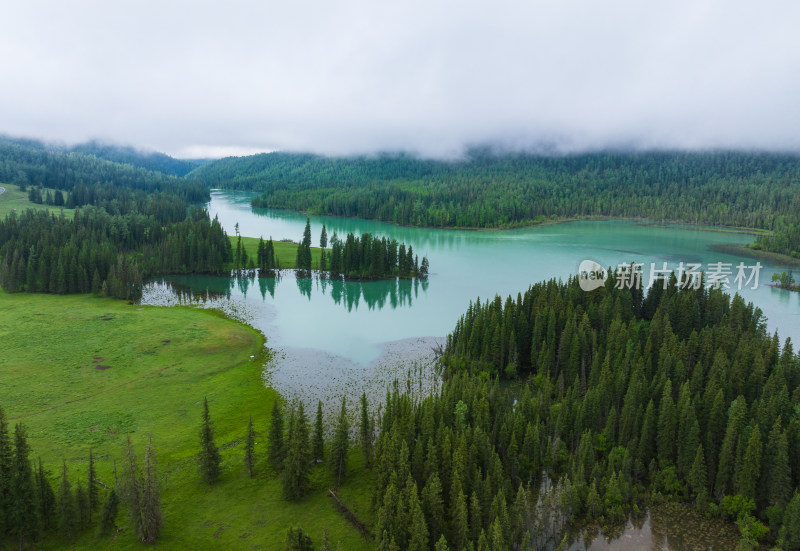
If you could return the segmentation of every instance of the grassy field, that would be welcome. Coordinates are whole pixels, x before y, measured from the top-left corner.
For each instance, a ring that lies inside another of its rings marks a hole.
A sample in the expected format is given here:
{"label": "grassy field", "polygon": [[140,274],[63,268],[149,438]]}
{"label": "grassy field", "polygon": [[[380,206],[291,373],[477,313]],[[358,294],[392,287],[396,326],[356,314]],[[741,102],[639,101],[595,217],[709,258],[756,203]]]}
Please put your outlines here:
{"label": "grassy field", "polygon": [[[273,241],[276,258],[282,269],[293,269],[296,265],[296,257],[298,244],[291,242]],[[242,236],[242,242],[249,258],[252,258],[254,263],[257,262],[257,251],[259,238],[247,237]],[[318,269],[321,255],[321,249],[317,247],[312,247],[312,269]],[[232,245],[235,251],[237,240],[235,236],[230,237]],[[330,251],[328,248],[326,257],[330,258]]]}
{"label": "grassy field", "polygon": [[[0,183],[0,186],[6,189],[0,196],[0,218],[4,217],[10,212],[14,210],[22,211],[29,208],[49,210],[51,212],[58,214],[62,211],[62,207],[56,207],[43,204],[39,204],[29,201],[27,192],[21,192],[17,185]],[[63,209],[69,217],[75,210]],[[43,188],[43,196],[49,191],[54,191]]]}
{"label": "grassy field", "polygon": [[[34,457],[40,455],[50,473],[58,474],[62,458],[66,460],[75,483],[86,476],[88,449],[94,449],[100,481],[113,484],[113,461],[121,457],[125,437],[130,433],[141,457],[146,439],[152,434],[162,479],[164,530],[156,546],[166,549],[281,549],[289,526],[302,526],[318,545],[327,526],[332,540],[344,549],[367,549],[371,546],[334,509],[326,493],[331,481],[324,466],[314,469],[312,494],[299,503],[289,503],[281,499],[280,482],[267,469],[264,462],[269,412],[278,394],[262,384],[263,336],[250,328],[211,312],[198,309],[143,307],[91,296],[9,295],[0,291],[0,337],[4,346],[0,359],[0,403],[13,424],[20,421],[28,427]],[[198,479],[196,459],[203,396],[208,397],[217,443],[222,450],[223,474],[219,483],[210,488]],[[53,535],[36,546],[41,549],[126,549],[139,547],[122,511],[116,523],[123,529],[115,538],[98,539],[93,528],[70,543]],[[370,478],[355,449],[352,453],[353,474],[338,494],[364,520],[371,521],[368,508]],[[242,464],[242,441],[251,413],[257,430],[257,477],[248,478]]]}

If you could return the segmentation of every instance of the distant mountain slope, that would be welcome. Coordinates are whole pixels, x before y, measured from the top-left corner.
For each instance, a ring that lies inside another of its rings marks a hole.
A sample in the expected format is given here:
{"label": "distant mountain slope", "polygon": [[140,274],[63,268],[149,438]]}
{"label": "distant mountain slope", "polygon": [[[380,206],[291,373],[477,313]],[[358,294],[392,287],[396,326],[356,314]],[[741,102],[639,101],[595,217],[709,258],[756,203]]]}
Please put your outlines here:
{"label": "distant mountain slope", "polygon": [[140,150],[130,146],[117,145],[93,140],[85,143],[72,146],[50,144],[34,139],[0,136],[0,142],[9,143],[51,152],[64,153],[74,152],[92,156],[117,163],[126,164],[152,171],[174,176],[182,177],[198,166],[206,162],[206,160],[191,160],[177,159],[160,152],[146,151]]}
{"label": "distant mountain slope", "polygon": [[71,147],[68,151],[93,155],[100,158],[115,162],[133,165],[149,170],[182,177],[187,174],[203,161],[195,161],[176,159],[162,153],[141,151],[129,146],[122,146],[102,143],[95,141],[91,141]]}

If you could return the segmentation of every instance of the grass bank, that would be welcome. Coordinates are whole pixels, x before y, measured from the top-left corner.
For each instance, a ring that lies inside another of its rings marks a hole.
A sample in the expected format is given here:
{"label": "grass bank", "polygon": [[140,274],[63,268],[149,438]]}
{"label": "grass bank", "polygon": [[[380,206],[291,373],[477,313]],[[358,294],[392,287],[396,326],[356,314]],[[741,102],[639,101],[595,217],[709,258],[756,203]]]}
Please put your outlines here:
{"label": "grass bank", "polygon": [[[270,410],[278,394],[262,384],[263,336],[255,330],[204,309],[144,307],[96,297],[0,293],[0,335],[4,351],[0,358],[0,402],[13,423],[22,422],[28,427],[34,457],[40,454],[55,486],[63,457],[75,482],[86,477],[88,449],[93,448],[100,480],[112,485],[114,460],[120,458],[125,438],[130,434],[140,454],[149,435],[153,437],[161,474],[164,528],[157,547],[165,549],[282,549],[287,528],[300,525],[319,543],[326,526],[334,543],[339,542],[343,549],[366,549],[370,546],[334,509],[325,493],[331,482],[324,467],[314,470],[314,490],[305,500],[291,504],[281,499],[280,482],[265,468],[266,438]],[[218,446],[222,448],[223,472],[220,482],[211,488],[200,482],[195,462],[203,396],[208,396]],[[122,511],[116,523],[123,529],[114,538],[98,539],[93,528],[71,543],[53,535],[36,546],[41,549],[121,549],[140,548]],[[342,499],[368,521],[369,475],[353,451],[353,475],[339,493]],[[251,414],[257,430],[257,477],[248,478],[242,464],[244,432]]]}
{"label": "grass bank", "polygon": [[713,250],[727,254],[729,254],[762,260],[779,265],[796,267],[800,266],[800,259],[781,254],[754,248],[746,244],[718,244],[712,246]]}

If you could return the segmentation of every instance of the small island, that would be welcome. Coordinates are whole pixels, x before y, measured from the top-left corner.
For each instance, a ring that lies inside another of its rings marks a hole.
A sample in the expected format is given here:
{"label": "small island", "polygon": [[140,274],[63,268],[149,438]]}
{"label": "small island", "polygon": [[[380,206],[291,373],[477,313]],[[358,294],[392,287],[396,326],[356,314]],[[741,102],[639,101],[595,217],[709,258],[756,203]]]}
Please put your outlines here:
{"label": "small island", "polygon": [[774,273],[771,280],[770,286],[782,289],[793,291],[800,292],[800,284],[794,279],[793,272],[791,270],[784,272]]}

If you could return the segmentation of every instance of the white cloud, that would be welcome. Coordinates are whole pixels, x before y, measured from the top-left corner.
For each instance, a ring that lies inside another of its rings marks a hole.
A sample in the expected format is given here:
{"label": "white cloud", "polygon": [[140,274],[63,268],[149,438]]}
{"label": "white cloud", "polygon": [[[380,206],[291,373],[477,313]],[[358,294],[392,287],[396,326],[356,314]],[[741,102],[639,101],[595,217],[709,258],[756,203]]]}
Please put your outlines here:
{"label": "white cloud", "polygon": [[647,2],[614,0],[514,1],[408,1],[172,2],[147,0],[113,2],[28,0],[4,6],[4,31],[0,36],[0,132],[74,142],[96,137],[161,150],[172,154],[205,156],[279,149],[342,153],[405,149],[428,155],[452,155],[467,145],[492,141],[523,148],[548,143],[567,149],[619,146],[700,148],[717,147],[800,149],[800,34],[794,29],[800,17],[800,4],[790,1],[745,2],[737,0]]}

